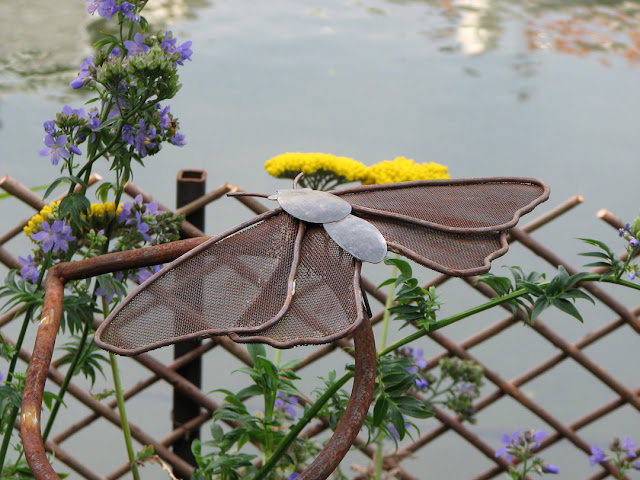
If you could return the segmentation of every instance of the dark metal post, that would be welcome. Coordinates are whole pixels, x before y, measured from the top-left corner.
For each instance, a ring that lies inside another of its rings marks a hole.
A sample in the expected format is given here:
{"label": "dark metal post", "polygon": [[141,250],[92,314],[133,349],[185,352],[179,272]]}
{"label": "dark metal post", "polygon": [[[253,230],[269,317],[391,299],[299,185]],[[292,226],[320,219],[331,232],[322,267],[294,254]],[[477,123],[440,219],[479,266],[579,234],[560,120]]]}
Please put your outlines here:
{"label": "dark metal post", "polygon": [[[177,207],[179,208],[197,199],[205,194],[206,182],[206,172],[199,170],[180,170],[177,179]],[[179,428],[187,422],[200,414],[200,405],[177,390],[173,391],[173,429]],[[173,444],[173,452],[195,467],[197,464],[191,450],[191,443],[196,438],[200,439],[200,432],[198,428],[185,435]],[[177,370],[177,373],[181,375],[199,388],[201,387],[202,367],[201,357],[197,358]],[[191,341],[180,342],[174,345],[174,360],[201,345],[201,340],[189,340]],[[205,220],[204,207],[187,216],[185,219],[201,230],[204,230]]]}

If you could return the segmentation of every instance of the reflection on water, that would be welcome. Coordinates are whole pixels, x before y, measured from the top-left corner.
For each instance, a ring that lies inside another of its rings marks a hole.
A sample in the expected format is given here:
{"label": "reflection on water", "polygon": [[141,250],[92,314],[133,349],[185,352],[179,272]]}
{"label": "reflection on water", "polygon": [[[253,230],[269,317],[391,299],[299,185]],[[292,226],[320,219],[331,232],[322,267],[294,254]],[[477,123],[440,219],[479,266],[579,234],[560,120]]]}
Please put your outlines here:
{"label": "reflection on water", "polygon": [[[640,61],[640,3],[636,1],[608,1],[605,6],[589,0],[567,2],[496,0],[423,0],[415,3],[424,3],[430,10],[429,20],[420,33],[441,46],[441,51],[477,55],[500,48],[500,43],[505,31],[503,24],[508,21],[519,20],[523,34],[523,48],[532,51],[552,49],[558,52],[580,56],[595,54],[603,64],[610,65],[614,57],[626,58],[632,65]],[[0,44],[4,47],[0,52],[0,94],[23,92],[41,92],[45,95],[59,96],[67,94],[67,84],[80,63],[90,52],[88,44],[113,24],[87,15],[85,1],[53,2],[42,0],[26,0],[22,2],[0,2],[0,18],[8,19],[0,30]],[[185,19],[196,19],[198,10],[212,5],[211,0],[158,0],[149,3],[144,13],[152,26],[151,30],[162,30]],[[369,15],[389,15],[386,9],[356,1],[349,4],[364,7]],[[317,7],[309,12],[323,11]]]}
{"label": "reflection on water", "polygon": [[574,5],[558,9],[552,12],[541,12],[532,17],[527,24],[526,33],[530,50],[546,49],[551,48],[558,52],[582,57],[595,54],[604,65],[610,66],[613,58],[618,57],[624,58],[632,65],[636,65],[640,60],[640,6],[638,2],[621,1],[601,6],[588,1],[583,5]]}
{"label": "reflection on water", "polygon": [[[0,2],[0,18],[4,19],[0,34],[0,43],[3,47],[0,51],[0,95],[29,92],[58,97],[69,95],[69,84],[80,64],[91,52],[89,44],[115,22],[108,23],[96,16],[92,17],[87,14],[87,3],[82,0],[55,2],[44,0],[25,0],[18,2],[10,1]],[[193,19],[197,17],[197,10],[211,5],[210,0],[153,0],[145,9],[145,16],[150,23],[150,30],[162,30],[184,19]]]}

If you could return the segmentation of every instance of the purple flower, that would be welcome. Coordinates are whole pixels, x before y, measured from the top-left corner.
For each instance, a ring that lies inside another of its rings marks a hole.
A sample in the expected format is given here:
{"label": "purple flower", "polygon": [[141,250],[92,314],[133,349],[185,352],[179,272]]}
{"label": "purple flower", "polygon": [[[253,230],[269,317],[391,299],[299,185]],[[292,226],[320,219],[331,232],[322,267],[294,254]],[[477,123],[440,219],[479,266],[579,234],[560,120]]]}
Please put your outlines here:
{"label": "purple flower", "polygon": [[64,105],[61,112],[69,116],[77,116],[78,118],[85,117],[85,112],[83,108],[75,109],[72,108],[68,105]]}
{"label": "purple flower", "polygon": [[174,63],[174,67],[176,64],[183,66],[185,60],[191,61],[192,50],[191,49],[192,41],[186,41],[176,49],[176,52],[180,53],[180,58]]}
{"label": "purple flower", "polygon": [[[151,237],[147,234],[150,228],[149,225],[142,220],[142,215],[140,212],[136,212],[135,216],[136,218],[136,227],[138,231],[144,240],[148,242],[152,241]],[[131,219],[127,223],[132,225]]]}
{"label": "purple flower", "polygon": [[595,445],[591,447],[591,451],[592,455],[589,458],[590,464],[591,466],[595,466],[597,464],[607,460],[608,458],[606,454],[600,449],[596,446]]}
{"label": "purple flower", "polygon": [[160,47],[165,50],[169,57],[175,52],[176,48],[175,46],[177,41],[177,38],[170,38],[169,36],[169,32],[167,31],[166,30],[164,38],[161,43]]}
{"label": "purple flower", "polygon": [[629,245],[633,248],[637,248],[640,242],[636,238],[632,238],[629,242]]}
{"label": "purple flower", "polygon": [[169,59],[173,58],[175,53],[179,53],[179,57],[174,62],[174,67],[178,65],[183,66],[185,60],[191,61],[192,50],[191,49],[192,41],[187,41],[182,44],[178,47],[176,47],[177,39],[175,38],[169,38],[169,32],[166,32],[163,40],[161,43],[160,47],[165,50]]}
{"label": "purple flower", "polygon": [[51,120],[49,121],[45,121],[43,125],[44,129],[47,134],[53,135],[56,131],[55,126],[55,121]]}
{"label": "purple flower", "polygon": [[623,237],[625,233],[631,234],[630,224],[628,222],[623,229],[622,227],[619,231],[619,236],[622,237]]}
{"label": "purple flower", "polygon": [[427,389],[429,385],[429,383],[427,380],[420,376],[416,379],[416,387],[419,391],[423,391]]}
{"label": "purple flower", "polygon": [[506,461],[509,463],[513,460],[513,455],[508,452],[509,449],[515,447],[517,444],[521,429],[516,429],[511,436],[505,432],[501,437],[501,442],[503,446],[497,449],[495,453],[496,458],[504,455]]}
{"label": "purple flower", "polygon": [[636,443],[632,441],[630,437],[626,437],[621,447],[624,451],[625,449],[629,458],[635,458],[636,454],[634,450],[636,446]]}
{"label": "purple flower", "polygon": [[137,33],[134,37],[134,41],[128,40],[123,43],[125,47],[128,51],[128,56],[134,56],[143,53],[147,52],[150,48],[150,47],[144,44],[141,34]]}
{"label": "purple flower", "polygon": [[99,128],[100,124],[100,119],[98,116],[98,112],[99,111],[95,110],[91,112],[90,112],[89,116],[88,125],[91,130],[96,130]]}
{"label": "purple flower", "polygon": [[60,135],[55,138],[49,134],[45,136],[44,142],[47,147],[39,150],[39,156],[49,156],[52,164],[56,166],[61,158],[68,159],[72,156],[65,147],[67,143],[67,135]]}
{"label": "purple flower", "polygon": [[128,125],[124,125],[122,129],[122,136],[123,140],[127,142],[128,144],[133,146],[135,143],[135,136],[134,138],[135,128],[133,127]]}
{"label": "purple flower", "polygon": [[140,268],[134,278],[135,282],[140,284],[144,282],[150,278],[154,274],[158,272],[164,268],[164,265],[156,265],[151,267],[151,271],[147,268]]}
{"label": "purple flower", "polygon": [[169,115],[170,107],[171,106],[167,106],[163,108],[157,103],[157,109],[160,110],[159,116],[160,118],[160,127],[161,135],[164,135],[166,129],[170,126],[171,122],[171,116]]}
{"label": "purple flower", "polygon": [[629,278],[630,280],[634,280],[637,275],[637,272],[633,272],[633,271],[629,273]]}
{"label": "purple flower", "polygon": [[185,145],[186,143],[184,139],[185,137],[183,134],[177,133],[172,137],[171,137],[169,141],[174,145],[181,147]]}
{"label": "purple flower", "polygon": [[116,46],[111,50],[110,55],[111,56],[120,57],[122,54],[118,46]]}
{"label": "purple flower", "polygon": [[295,472],[293,473],[287,477],[287,480],[295,480],[299,475],[299,474]]}
{"label": "purple flower", "polygon": [[274,404],[274,408],[282,413],[289,419],[292,421],[296,419],[296,411],[294,406],[298,404],[298,399],[295,397],[289,397],[281,392],[277,392],[277,397]]}
{"label": "purple flower", "polygon": [[107,21],[111,19],[113,15],[117,14],[117,8],[114,0],[101,0],[100,4],[98,7],[98,14],[106,19]]}
{"label": "purple flower", "polygon": [[126,18],[131,20],[135,22],[139,22],[140,20],[140,16],[135,14],[135,6],[132,4],[128,2],[124,2],[120,4],[120,11],[125,17]]}
{"label": "purple flower", "polygon": [[70,152],[77,155],[82,155],[82,153],[80,149],[75,145],[74,144],[70,144],[69,149]]}
{"label": "purple flower", "polygon": [[543,464],[542,467],[542,472],[545,473],[558,474],[560,470],[559,469],[559,468],[553,465],[549,464]]}
{"label": "purple flower", "polygon": [[59,250],[66,251],[68,250],[68,242],[75,240],[75,237],[71,235],[71,227],[66,225],[65,220],[56,220],[51,227],[47,221],[43,221],[41,225],[42,231],[31,235],[32,239],[38,242],[42,242],[42,246],[44,253],[49,252],[53,247],[53,254]]}
{"label": "purple flower", "polygon": [[78,78],[70,83],[70,84],[73,89],[77,89],[82,87],[86,85],[90,85],[95,83],[95,76],[96,68],[94,62],[92,54],[85,61],[81,63],[80,70],[78,74]]}
{"label": "purple flower", "polygon": [[26,259],[22,257],[18,257],[19,261],[23,264],[23,266],[20,271],[20,275],[22,279],[27,279],[34,283],[38,281],[39,274],[36,262],[33,258],[31,254]]}
{"label": "purple flower", "polygon": [[148,130],[146,125],[142,119],[140,119],[139,124],[139,128],[137,133],[135,137],[135,148],[139,153],[141,157],[145,157],[148,154],[147,149],[152,149],[157,145],[151,141],[156,135],[156,130],[153,125],[149,126]]}
{"label": "purple flower", "polygon": [[100,0],[86,0],[89,4],[87,8],[88,14],[89,12],[92,16],[98,8],[100,4]]}

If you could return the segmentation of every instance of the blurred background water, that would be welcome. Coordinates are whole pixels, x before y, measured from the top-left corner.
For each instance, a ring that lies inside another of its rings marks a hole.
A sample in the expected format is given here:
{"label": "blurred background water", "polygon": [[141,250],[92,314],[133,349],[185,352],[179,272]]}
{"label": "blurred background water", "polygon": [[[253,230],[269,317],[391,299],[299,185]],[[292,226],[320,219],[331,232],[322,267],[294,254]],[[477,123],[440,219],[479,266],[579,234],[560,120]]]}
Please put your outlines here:
{"label": "blurred background water", "polygon": [[[168,146],[135,172],[134,181],[168,206],[175,203],[175,174],[182,168],[207,170],[209,189],[228,181],[251,191],[271,192],[288,184],[268,176],[262,166],[267,159],[287,151],[316,151],[351,157],[369,164],[399,156],[448,165],[452,177],[515,175],[542,178],[551,185],[551,200],[536,210],[538,214],[579,193],[585,204],[534,235],[576,266],[583,261],[575,252],[588,250],[575,237],[601,238],[616,245],[617,233],[594,217],[604,207],[629,221],[638,213],[640,94],[637,65],[640,58],[640,1],[456,0],[394,1],[375,0],[275,1],[150,0],[146,15],[157,29],[171,28],[180,41],[193,40],[193,60],[179,71],[183,89],[170,103],[188,143],[183,149]],[[31,187],[49,183],[59,172],[36,153],[42,146],[42,122],[52,119],[65,103],[77,109],[89,98],[67,86],[90,51],[88,46],[105,24],[86,14],[86,2],[21,1],[0,3],[0,145],[0,175],[8,174]],[[569,422],[615,395],[570,361],[526,387],[528,393]],[[534,333],[514,327],[473,353],[509,378],[547,357],[553,350]],[[430,478],[465,478],[492,465],[488,459],[470,455],[472,448],[449,433],[408,465],[418,476],[428,468]],[[631,385],[637,385],[632,366],[640,360],[640,354],[630,330],[623,329],[585,352]],[[475,432],[497,448],[500,433],[518,428],[549,428],[507,398],[480,413]],[[105,473],[115,466],[93,444],[120,446],[118,432],[105,423],[100,423],[64,446]],[[624,437],[640,430],[637,413],[623,408],[582,433],[589,441],[605,447],[614,435]],[[585,305],[585,326],[556,312],[545,315],[548,323],[572,342],[611,318],[606,309]],[[560,466],[563,478],[580,478],[592,472],[585,456],[563,441],[544,454],[546,460]],[[132,418],[169,416],[171,392],[159,385],[129,403]],[[207,232],[217,233],[251,216],[230,200],[222,200],[207,210]],[[444,315],[481,301],[478,295],[457,285],[443,287]],[[496,266],[520,264],[527,270],[553,271],[516,245]],[[237,376],[226,378],[211,359],[204,379],[211,388],[243,386],[246,382]],[[464,338],[496,318],[496,314],[486,314],[445,331],[455,339]],[[15,200],[2,200],[2,225],[10,226],[32,212]],[[344,355],[322,363],[317,374],[343,368]],[[14,254],[27,255],[28,243],[18,238],[7,246]],[[126,368],[129,385],[144,373],[134,365]],[[63,414],[69,423],[84,409],[72,404]],[[435,355],[441,348],[424,340],[425,357]],[[638,298],[618,289],[614,292],[631,306]],[[387,271],[366,267],[364,272],[382,280]],[[150,432],[161,435],[168,426],[156,421]],[[285,352],[284,358],[302,357],[305,348]],[[439,461],[448,454],[461,460],[453,463]],[[171,352],[162,349],[157,357],[167,361]],[[109,176],[107,163],[98,168],[105,178]],[[313,378],[302,383],[310,391],[315,383]],[[227,372],[237,367],[231,362],[222,369]],[[432,273],[418,270],[427,280]]]}

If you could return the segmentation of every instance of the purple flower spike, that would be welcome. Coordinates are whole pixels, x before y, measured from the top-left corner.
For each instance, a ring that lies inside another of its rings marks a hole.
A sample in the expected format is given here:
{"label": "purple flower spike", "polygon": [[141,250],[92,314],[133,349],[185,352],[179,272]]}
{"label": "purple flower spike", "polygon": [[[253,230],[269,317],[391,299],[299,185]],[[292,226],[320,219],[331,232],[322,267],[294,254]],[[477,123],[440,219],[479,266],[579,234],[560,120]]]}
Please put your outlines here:
{"label": "purple flower spike", "polygon": [[67,143],[67,135],[60,135],[54,138],[51,134],[45,136],[44,142],[47,147],[39,150],[39,156],[49,156],[52,164],[57,165],[60,159],[68,159],[72,156],[65,147]]}
{"label": "purple flower spike", "polygon": [[591,447],[591,451],[592,455],[589,458],[590,464],[591,466],[595,466],[597,464],[607,460],[608,458],[607,456],[601,449],[594,445],[594,446]]}
{"label": "purple flower spike", "polygon": [[31,235],[32,239],[38,242],[42,242],[42,247],[44,252],[47,253],[53,248],[53,253],[55,253],[59,250],[66,251],[68,250],[68,242],[75,240],[75,237],[71,235],[71,227],[66,225],[64,220],[56,220],[51,227],[47,221],[42,221],[42,231]]}

